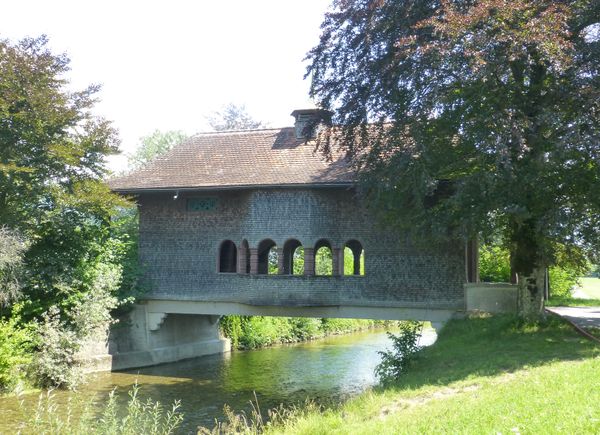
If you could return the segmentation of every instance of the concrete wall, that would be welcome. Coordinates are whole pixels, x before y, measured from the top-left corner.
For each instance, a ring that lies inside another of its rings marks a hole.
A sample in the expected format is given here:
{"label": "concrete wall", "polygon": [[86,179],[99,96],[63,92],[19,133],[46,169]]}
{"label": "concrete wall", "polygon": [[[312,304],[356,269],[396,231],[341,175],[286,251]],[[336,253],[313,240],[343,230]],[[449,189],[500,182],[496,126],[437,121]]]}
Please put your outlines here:
{"label": "concrete wall", "polygon": [[111,330],[108,346],[108,351],[112,357],[109,369],[113,370],[154,365],[207,355],[226,352],[230,350],[230,343],[228,339],[224,339],[219,336],[218,323],[219,316],[187,314],[150,313],[145,304],[135,305],[132,312],[119,324]]}
{"label": "concrete wall", "polygon": [[[463,310],[465,304],[463,284],[465,280],[464,245],[460,243],[418,250],[408,244],[402,236],[378,227],[356,198],[353,190],[338,189],[281,189],[247,190],[195,193],[181,192],[175,200],[172,194],[145,194],[139,197],[140,223],[140,256],[151,291],[144,297],[150,300],[229,302],[258,306],[296,306],[411,307],[450,310]],[[313,247],[319,239],[327,239],[334,248],[342,248],[345,242],[354,238],[361,242],[365,250],[365,276],[343,276],[333,277],[226,274],[216,272],[220,243],[230,238],[239,247],[242,240],[247,240],[251,248],[257,248],[260,240],[271,238],[281,248],[288,239],[298,239],[305,248]],[[188,211],[186,204],[190,198],[210,198],[214,208],[201,211]]]}
{"label": "concrete wall", "polygon": [[517,313],[517,285],[501,283],[471,283],[465,285],[465,299],[467,311],[477,311],[493,313]]}

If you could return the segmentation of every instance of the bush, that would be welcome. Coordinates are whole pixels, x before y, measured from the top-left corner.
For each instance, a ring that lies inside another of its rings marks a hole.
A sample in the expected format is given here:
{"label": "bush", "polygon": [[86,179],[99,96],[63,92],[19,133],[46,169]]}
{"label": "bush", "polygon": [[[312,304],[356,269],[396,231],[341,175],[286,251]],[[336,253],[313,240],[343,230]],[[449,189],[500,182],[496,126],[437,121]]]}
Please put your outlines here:
{"label": "bush", "polygon": [[31,374],[37,385],[45,388],[62,387],[73,388],[82,381],[82,370],[76,365],[75,356],[80,347],[80,343],[76,334],[65,322],[60,319],[60,313],[58,308],[53,306],[43,316],[43,322],[38,326],[39,344],[31,365]]}
{"label": "bush", "polygon": [[422,334],[423,323],[415,321],[400,322],[400,332],[397,336],[388,332],[387,335],[392,341],[393,350],[387,350],[379,353],[383,360],[375,367],[375,373],[382,383],[385,384],[395,381],[407,370],[416,357],[417,352],[420,350],[419,341]]}
{"label": "bush", "polygon": [[567,297],[571,296],[572,291],[579,283],[578,279],[580,275],[580,271],[578,268],[570,267],[550,267],[549,271],[550,295],[553,297]]}
{"label": "bush", "polygon": [[357,319],[327,319],[292,317],[231,316],[223,316],[220,321],[220,329],[223,335],[231,340],[232,348],[251,349],[271,345],[277,343],[287,343],[308,340],[331,334],[345,333],[377,326],[386,327],[395,322]]}
{"label": "bush", "polygon": [[510,254],[508,250],[498,245],[481,245],[479,252],[479,268],[480,280],[484,282],[493,282],[498,283],[510,281],[510,275],[511,271],[510,264]]}
{"label": "bush", "polygon": [[309,318],[298,317],[290,319],[291,329],[291,333],[294,340],[310,340],[323,335],[320,329],[321,320],[314,318]]}
{"label": "bush", "polygon": [[33,333],[28,329],[18,327],[18,317],[14,317],[7,321],[0,320],[0,392],[12,391],[24,377],[28,365],[31,361],[31,355],[33,343]]}

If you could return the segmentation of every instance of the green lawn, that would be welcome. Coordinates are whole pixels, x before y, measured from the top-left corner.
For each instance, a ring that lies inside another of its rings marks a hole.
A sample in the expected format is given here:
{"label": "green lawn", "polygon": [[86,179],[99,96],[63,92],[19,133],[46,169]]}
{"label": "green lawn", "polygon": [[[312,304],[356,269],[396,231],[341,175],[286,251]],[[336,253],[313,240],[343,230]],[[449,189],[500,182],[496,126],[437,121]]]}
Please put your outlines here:
{"label": "green lawn", "polygon": [[437,343],[423,351],[420,359],[397,386],[370,391],[335,409],[320,412],[313,410],[301,412],[267,429],[272,433],[323,434],[370,433],[470,433],[474,434],[553,433],[600,433],[600,348],[578,335],[568,326],[556,318],[550,318],[542,324],[527,325],[514,318],[500,316],[491,318],[477,318],[451,321],[442,332]]}
{"label": "green lawn", "polygon": [[566,297],[551,297],[550,301],[545,302],[547,306],[600,306],[600,279],[598,278],[582,277],[584,278],[580,278],[581,288],[582,292],[589,297],[589,299]]}
{"label": "green lawn", "polygon": [[586,278],[580,278],[581,284],[581,291],[590,297],[596,299],[600,299],[600,278],[584,277]]}

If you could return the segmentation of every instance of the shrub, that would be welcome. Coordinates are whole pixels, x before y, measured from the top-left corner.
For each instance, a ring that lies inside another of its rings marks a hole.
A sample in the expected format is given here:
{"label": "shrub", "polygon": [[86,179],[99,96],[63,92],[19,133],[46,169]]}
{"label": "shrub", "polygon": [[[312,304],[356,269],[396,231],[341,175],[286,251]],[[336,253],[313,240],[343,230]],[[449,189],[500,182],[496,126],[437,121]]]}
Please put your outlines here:
{"label": "shrub", "polygon": [[320,320],[315,318],[296,317],[289,319],[291,326],[291,333],[294,340],[308,340],[313,339],[321,335],[320,326]]}
{"label": "shrub", "polygon": [[510,254],[508,250],[498,245],[481,245],[479,253],[479,272],[481,281],[486,282],[494,282],[498,283],[503,282],[509,282],[511,270],[510,265]]}
{"label": "shrub", "polygon": [[423,323],[415,321],[405,321],[400,323],[400,332],[397,336],[389,332],[387,334],[392,341],[393,350],[389,350],[378,352],[382,358],[381,362],[375,367],[375,374],[383,384],[389,383],[399,379],[402,374],[407,370],[416,357],[417,352],[420,350],[419,341],[422,334]]}
{"label": "shrub", "polygon": [[82,381],[82,370],[76,365],[75,356],[80,347],[80,343],[76,334],[60,317],[59,309],[53,305],[42,317],[43,321],[38,325],[39,344],[31,365],[31,374],[37,385],[47,388],[58,387],[73,388]]}
{"label": "shrub", "polygon": [[18,317],[14,317],[7,321],[0,320],[0,392],[4,392],[13,390],[23,378],[27,367],[31,360],[31,356],[33,337],[32,333],[29,329],[18,327]]}
{"label": "shrub", "polygon": [[572,290],[579,283],[578,279],[580,275],[580,269],[573,267],[550,267],[549,270],[550,293],[552,297],[566,297],[571,296]]}

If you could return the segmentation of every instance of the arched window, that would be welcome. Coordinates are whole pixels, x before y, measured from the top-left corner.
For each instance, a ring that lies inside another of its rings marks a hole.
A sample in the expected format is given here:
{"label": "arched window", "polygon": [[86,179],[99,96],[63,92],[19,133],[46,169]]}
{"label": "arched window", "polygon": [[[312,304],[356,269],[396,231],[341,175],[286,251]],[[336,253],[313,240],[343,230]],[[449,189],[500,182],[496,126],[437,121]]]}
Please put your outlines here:
{"label": "arched window", "polygon": [[237,254],[237,250],[236,246],[234,242],[230,240],[226,240],[221,243],[219,253],[219,263],[218,268],[219,272],[226,273],[236,273]]}
{"label": "arched window", "polygon": [[258,274],[278,274],[278,260],[277,247],[274,241],[270,239],[266,239],[261,241],[258,247]]}
{"label": "arched window", "polygon": [[327,240],[323,239],[319,240],[315,246],[315,274],[323,276],[329,276],[333,274],[333,260],[332,249],[330,244]]}
{"label": "arched window", "polygon": [[304,250],[301,243],[295,239],[290,239],[284,244],[283,255],[284,256],[283,261],[284,269],[283,273],[289,275],[304,275]]}
{"label": "arched window", "polygon": [[241,243],[239,248],[238,259],[238,273],[243,274],[250,274],[250,254],[248,241],[244,239]]}
{"label": "arched window", "polygon": [[360,242],[354,240],[350,240],[345,244],[344,249],[344,275],[365,275],[364,266],[364,256],[365,258],[364,250]]}

